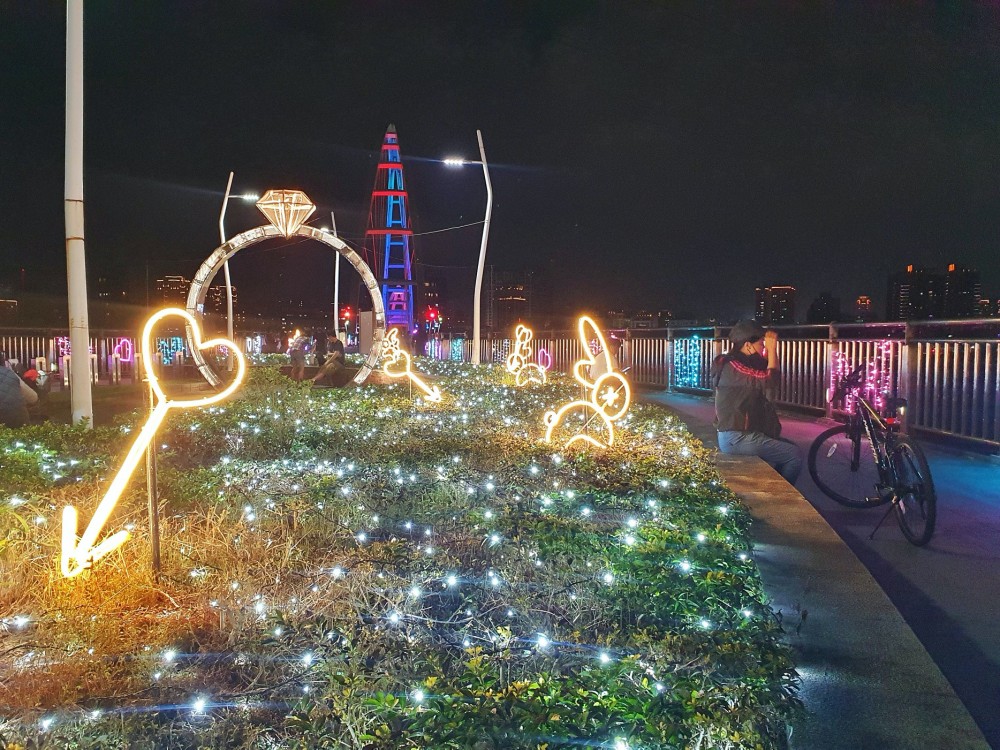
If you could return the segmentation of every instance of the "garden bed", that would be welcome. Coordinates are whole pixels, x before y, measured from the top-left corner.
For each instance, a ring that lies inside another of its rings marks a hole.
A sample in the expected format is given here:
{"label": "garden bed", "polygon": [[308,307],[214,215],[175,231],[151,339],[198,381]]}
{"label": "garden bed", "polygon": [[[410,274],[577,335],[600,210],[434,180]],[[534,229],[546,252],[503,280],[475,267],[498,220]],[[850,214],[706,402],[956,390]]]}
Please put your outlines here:
{"label": "garden bed", "polygon": [[797,709],[795,671],[749,555],[747,512],[718,478],[707,451],[673,418],[653,406],[635,405],[610,450],[560,448],[541,442],[543,412],[576,396],[575,384],[559,377],[546,386],[515,390],[503,369],[418,361],[446,395],[441,404],[425,404],[399,384],[320,390],[292,383],[269,367],[257,367],[238,399],[217,408],[171,415],[158,439],[163,572],[151,575],[145,484],[134,480],[107,529],[132,528],[130,541],[78,578],[62,579],[58,566],[61,508],[72,503],[88,519],[142,415],[119,427],[87,431],[52,425],[0,432],[0,740],[41,747],[580,748],[784,747],[785,725]]}

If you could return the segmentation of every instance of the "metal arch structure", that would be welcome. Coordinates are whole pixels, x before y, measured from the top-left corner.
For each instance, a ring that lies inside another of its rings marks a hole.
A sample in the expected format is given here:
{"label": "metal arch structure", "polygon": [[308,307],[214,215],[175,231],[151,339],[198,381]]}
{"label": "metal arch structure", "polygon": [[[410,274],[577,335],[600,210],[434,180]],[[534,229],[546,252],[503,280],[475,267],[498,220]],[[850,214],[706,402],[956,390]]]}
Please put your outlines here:
{"label": "metal arch structure", "polygon": [[[353,380],[357,385],[363,383],[380,360],[385,332],[385,313],[380,286],[369,267],[359,255],[342,241],[329,232],[306,225],[299,226],[295,231],[287,235],[273,225],[265,225],[248,230],[228,240],[217,248],[202,264],[195,275],[188,296],[186,306],[188,312],[200,320],[203,316],[205,299],[212,281],[223,265],[239,251],[264,240],[279,237],[298,237],[315,240],[330,247],[347,259],[359,274],[371,297],[375,315],[372,348],[361,368]],[[201,374],[214,386],[220,385],[222,381],[212,368],[207,364],[197,347],[192,345],[193,331],[188,327],[187,338],[192,356]]]}

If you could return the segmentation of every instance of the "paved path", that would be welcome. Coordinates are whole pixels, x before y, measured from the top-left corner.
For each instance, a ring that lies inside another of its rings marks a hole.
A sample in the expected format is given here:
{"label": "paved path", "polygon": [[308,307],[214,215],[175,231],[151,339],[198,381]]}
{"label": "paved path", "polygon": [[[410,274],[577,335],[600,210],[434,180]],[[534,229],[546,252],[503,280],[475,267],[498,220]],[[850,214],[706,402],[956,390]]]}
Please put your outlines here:
{"label": "paved path", "polygon": [[[886,509],[856,510],[841,507],[818,491],[805,469],[796,487],[812,504],[874,577],[924,646],[993,747],[1000,750],[1000,459],[953,451],[924,442],[938,493],[938,523],[934,538],[925,548],[916,548],[906,542],[891,516],[871,541],[867,537]],[[677,394],[649,393],[644,397],[667,406],[704,434],[715,412],[710,399]],[[783,414],[784,435],[806,450],[814,437],[829,425],[826,421]]]}

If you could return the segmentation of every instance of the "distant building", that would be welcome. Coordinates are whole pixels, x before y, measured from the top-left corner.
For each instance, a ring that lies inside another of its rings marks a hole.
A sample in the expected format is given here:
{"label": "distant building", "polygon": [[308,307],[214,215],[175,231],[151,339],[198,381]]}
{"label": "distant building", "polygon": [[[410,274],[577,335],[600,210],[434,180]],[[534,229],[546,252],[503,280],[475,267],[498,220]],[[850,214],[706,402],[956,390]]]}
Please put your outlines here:
{"label": "distant building", "polygon": [[813,300],[808,309],[806,318],[808,323],[831,323],[839,320],[841,315],[840,304],[840,299],[832,296],[831,292],[822,292],[818,297]]}
{"label": "distant building", "polygon": [[631,316],[628,327],[638,329],[650,329],[655,327],[655,321],[653,313],[644,310],[640,310]]}
{"label": "distant building", "polygon": [[[207,292],[205,302],[205,312],[226,315],[228,311],[227,296],[225,284],[210,286]],[[237,307],[238,295],[238,291],[236,286],[232,286],[232,291],[233,307],[235,312]],[[186,294],[185,296],[185,305],[186,303]]]}
{"label": "distant building", "polygon": [[[156,300],[166,306],[186,307],[192,281],[182,276],[166,276],[157,280],[155,286]],[[224,284],[216,284],[209,287],[206,293],[204,308],[204,312],[210,314],[219,314],[225,316],[227,312],[227,301],[226,288]],[[233,286],[232,290],[234,311],[236,309],[238,296],[237,287]]]}
{"label": "distant building", "polygon": [[602,322],[608,329],[623,329],[628,327],[629,321],[624,310],[620,309],[607,311]]}
{"label": "distant building", "polygon": [[981,287],[978,270],[970,268],[960,267],[955,264],[949,264],[945,279],[944,296],[944,315],[947,319],[976,317],[979,313],[979,303],[981,296]]}
{"label": "distant building", "polygon": [[157,299],[166,305],[186,305],[187,297],[192,282],[184,277],[168,275],[156,281],[155,288]]}
{"label": "distant building", "polygon": [[0,323],[7,324],[14,324],[18,322],[18,301],[15,299],[0,299]]}
{"label": "distant building", "polygon": [[978,308],[977,317],[984,318],[996,317],[996,307],[991,300],[981,298],[978,303]]}
{"label": "distant building", "polygon": [[861,295],[856,298],[854,311],[855,315],[855,321],[864,323],[874,321],[874,312],[871,298],[866,295]]}
{"label": "distant building", "polygon": [[889,276],[887,304],[887,320],[896,321],[907,320],[969,318],[980,315],[981,285],[979,279],[979,272],[975,269],[949,264],[946,273],[941,273],[931,268],[912,265],[907,266],[905,271],[895,273]]}
{"label": "distant building", "polygon": [[914,319],[940,319],[944,317],[945,277],[931,269],[910,264],[905,271],[892,274],[889,278],[886,320],[891,321],[902,321]]}
{"label": "distant building", "polygon": [[662,328],[667,326],[674,318],[673,311],[664,309],[657,312],[657,327]]}
{"label": "distant building", "polygon": [[485,328],[502,333],[509,331],[519,322],[529,322],[532,316],[533,290],[533,272],[498,271],[491,266],[485,320]]}
{"label": "distant building", "polygon": [[755,319],[765,325],[791,324],[795,322],[796,288],[791,286],[755,287]]}

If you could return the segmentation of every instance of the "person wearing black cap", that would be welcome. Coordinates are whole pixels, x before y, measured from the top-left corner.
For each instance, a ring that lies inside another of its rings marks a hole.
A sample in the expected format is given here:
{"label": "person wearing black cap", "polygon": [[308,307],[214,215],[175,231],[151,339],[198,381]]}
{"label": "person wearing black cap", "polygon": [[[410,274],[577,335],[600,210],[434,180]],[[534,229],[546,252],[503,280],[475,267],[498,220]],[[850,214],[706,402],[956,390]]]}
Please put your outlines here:
{"label": "person wearing black cap", "polygon": [[765,331],[756,321],[746,320],[735,324],[730,333],[731,348],[727,353],[717,358],[713,364],[713,383],[715,387],[716,421],[720,451],[727,455],[757,455],[770,465],[790,483],[795,484],[802,467],[802,455],[797,446],[780,438],[781,425],[768,393],[777,389],[779,382],[778,337],[775,331]]}

